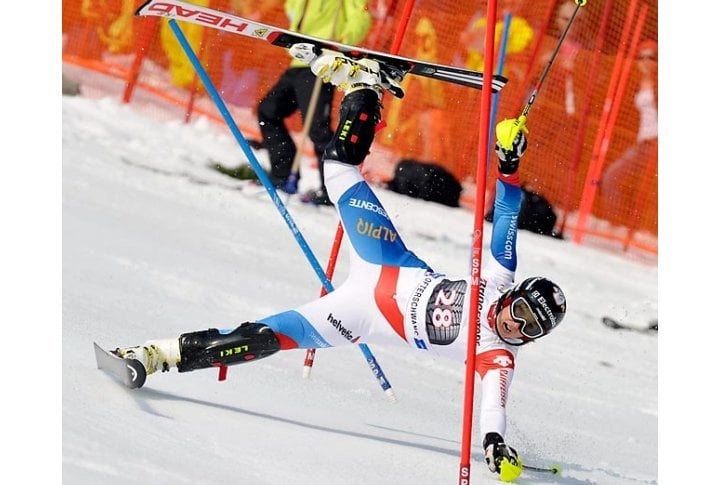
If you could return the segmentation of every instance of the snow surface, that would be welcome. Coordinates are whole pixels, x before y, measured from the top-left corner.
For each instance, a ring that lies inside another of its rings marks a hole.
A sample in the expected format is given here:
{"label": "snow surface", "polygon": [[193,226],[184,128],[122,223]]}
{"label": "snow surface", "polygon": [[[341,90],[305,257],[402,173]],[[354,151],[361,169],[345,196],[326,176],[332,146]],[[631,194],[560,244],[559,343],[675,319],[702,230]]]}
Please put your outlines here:
{"label": "snow surface", "polygon": [[[370,346],[396,392],[398,403],[388,401],[357,348],[319,349],[310,379],[301,378],[305,350],[282,352],[264,360],[230,368],[226,382],[218,382],[215,370],[150,375],[143,389],[129,391],[95,368],[92,341],[111,348],[211,327],[228,327],[318,297],[321,283],[263,188],[250,187],[207,168],[214,161],[234,166],[245,158],[231,134],[202,119],[190,124],[158,121],[112,99],[64,98],[62,109],[62,483],[77,485],[142,483],[163,484],[457,484],[462,421],[464,366],[403,348]],[[658,335],[606,329],[599,321],[607,313],[639,326],[658,316],[658,267],[521,230],[518,279],[538,273],[550,276],[566,290],[569,312],[562,326],[546,339],[522,349],[510,396],[507,439],[528,465],[562,467],[562,477],[526,471],[517,483],[658,484]],[[468,271],[473,214],[381,190],[378,194],[409,247],[434,267],[452,275]],[[324,268],[338,222],[333,208],[304,206],[296,196],[286,201],[292,216]],[[477,426],[473,442],[472,483],[499,483],[484,465]],[[342,248],[334,282],[347,275],[347,260]],[[318,176],[306,167],[303,182],[310,188]]]}

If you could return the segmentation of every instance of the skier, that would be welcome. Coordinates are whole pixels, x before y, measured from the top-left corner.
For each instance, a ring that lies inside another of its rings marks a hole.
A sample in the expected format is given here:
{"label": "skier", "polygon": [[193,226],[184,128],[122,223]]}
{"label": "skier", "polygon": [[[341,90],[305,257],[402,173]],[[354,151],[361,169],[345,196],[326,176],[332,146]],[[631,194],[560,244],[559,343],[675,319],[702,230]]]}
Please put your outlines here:
{"label": "skier", "polygon": [[[336,52],[325,50],[319,53],[307,44],[297,44],[290,49],[293,55],[309,64],[316,75],[346,91],[340,107],[339,128],[323,154],[324,174],[328,192],[335,205],[351,245],[351,267],[346,281],[331,293],[295,308],[226,329],[207,329],[186,333],[171,339],[146,341],[142,346],[118,348],[115,355],[141,361],[148,375],[160,370],[165,372],[176,366],[179,372],[227,366],[268,357],[280,350],[331,347],[358,343],[407,345],[420,351],[465,362],[469,305],[470,276],[454,278],[433,270],[405,245],[374,192],[357,169],[368,153],[380,118],[382,91],[390,87],[376,60],[353,61]],[[564,293],[556,284],[543,277],[530,277],[515,285],[517,222],[521,201],[518,167],[528,143],[524,131],[512,134],[513,119],[498,123],[496,151],[499,159],[494,221],[490,247],[492,256],[481,273],[476,368],[483,384],[480,421],[486,460],[491,471],[500,473],[501,469],[519,474],[522,466],[515,449],[505,444],[507,398],[519,347],[547,335],[562,321],[566,310]]]}

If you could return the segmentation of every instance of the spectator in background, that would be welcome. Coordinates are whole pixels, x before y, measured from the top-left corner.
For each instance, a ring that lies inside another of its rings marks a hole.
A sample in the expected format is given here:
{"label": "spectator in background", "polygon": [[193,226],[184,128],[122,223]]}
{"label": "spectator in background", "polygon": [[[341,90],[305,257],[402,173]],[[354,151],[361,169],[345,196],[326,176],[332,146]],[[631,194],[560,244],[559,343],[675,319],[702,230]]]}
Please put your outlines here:
{"label": "spectator in background", "polygon": [[604,203],[608,206],[610,215],[617,216],[623,208],[627,208],[633,206],[637,208],[637,204],[629,202],[637,193],[637,181],[650,162],[657,164],[658,148],[657,70],[658,62],[658,46],[656,41],[650,39],[641,42],[638,47],[636,65],[639,74],[639,84],[633,100],[639,116],[638,130],[635,143],[625,150],[621,156],[610,164],[604,171],[601,179],[600,188]]}
{"label": "spectator in background", "polygon": [[62,31],[63,35],[63,53],[69,48],[69,53],[85,59],[101,60],[104,53],[117,54],[127,54],[133,51],[133,16],[135,9],[135,2],[131,0],[64,0],[63,5]]}
{"label": "spectator in background", "polygon": [[[499,48],[505,26],[504,17],[508,12],[511,16],[510,28],[505,52],[508,60],[512,62],[513,56],[526,50],[530,45],[533,39],[534,33],[532,28],[526,19],[518,15],[518,0],[499,0],[498,5],[498,10],[495,34],[495,45]],[[467,68],[482,72],[484,68],[484,62],[485,56],[484,52],[485,32],[487,24],[487,19],[484,12],[478,10],[460,35],[459,44],[462,50],[457,53],[454,63],[458,65],[463,65]],[[523,74],[521,67],[510,62],[506,62],[506,66],[511,72],[506,71],[503,75],[521,78]]]}
{"label": "spectator in background", "polygon": [[[256,56],[245,48],[244,40],[235,36],[221,38],[222,32],[216,31],[218,38],[218,44],[228,46],[218,54],[219,60],[220,81],[218,87],[225,101],[236,106],[246,107],[250,108],[255,107],[262,78]],[[227,10],[243,18],[258,22],[274,24],[270,18],[275,11],[282,9],[282,0],[227,0]]]}
{"label": "spectator in background", "polygon": [[[173,86],[185,89],[191,88],[194,80],[196,76],[196,72],[189,58],[188,58],[168,22],[162,22],[160,28],[160,41],[162,46],[162,50],[166,57],[167,66],[170,76],[170,81]],[[183,32],[192,49],[202,55],[199,51],[203,38],[205,27],[191,23],[187,23],[183,28]],[[210,0],[193,0],[194,4],[203,7],[209,7]]]}
{"label": "spectator in background", "polygon": [[[315,82],[315,76],[307,65],[294,58],[289,67],[265,95],[258,105],[258,115],[263,147],[268,150],[270,162],[270,180],[277,188],[290,192],[287,184],[297,149],[284,121],[299,109],[304,120],[309,108],[309,104]],[[285,10],[290,20],[290,30],[319,38],[330,39],[346,44],[358,45],[370,30],[371,20],[366,0],[286,0]],[[333,136],[330,117],[335,89],[329,84],[322,84],[315,113],[309,132],[309,138],[313,142],[315,154],[320,162],[326,145]],[[319,162],[320,178],[320,188],[305,195],[303,201],[323,205],[331,205],[324,183],[323,166]]]}
{"label": "spectator in background", "polygon": [[[394,152],[402,154],[403,158],[413,158],[424,161],[441,163],[452,158],[454,145],[450,135],[451,120],[447,120],[446,109],[445,83],[425,77],[417,76],[406,76],[401,83],[406,96],[415,100],[411,105],[403,105],[400,98],[391,98],[388,103],[388,125],[398,127],[394,130],[386,130],[380,138],[383,144],[393,148]],[[424,15],[417,22],[408,44],[417,46],[412,57],[416,59],[439,64],[437,32],[431,20]]]}
{"label": "spectator in background", "polygon": [[[557,66],[562,77],[564,85],[564,104],[566,115],[573,117],[576,113],[576,108],[574,82],[574,71],[576,58],[581,49],[581,45],[579,41],[571,35],[571,29],[560,46],[557,57]],[[567,0],[559,4],[555,18],[555,28],[558,38],[568,25],[572,16],[576,9],[576,4],[574,0]],[[540,64],[545,65],[549,62],[552,52],[550,51],[545,54],[541,60]]]}

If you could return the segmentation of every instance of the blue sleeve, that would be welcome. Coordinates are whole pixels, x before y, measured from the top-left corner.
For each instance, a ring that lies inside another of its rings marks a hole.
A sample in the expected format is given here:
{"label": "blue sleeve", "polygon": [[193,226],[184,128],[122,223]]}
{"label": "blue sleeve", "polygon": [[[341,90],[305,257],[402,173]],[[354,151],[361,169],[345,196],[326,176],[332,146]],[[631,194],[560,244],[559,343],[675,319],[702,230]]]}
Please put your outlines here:
{"label": "blue sleeve", "polygon": [[494,259],[507,269],[514,272],[517,265],[517,254],[516,249],[518,217],[522,200],[522,191],[520,187],[498,180],[496,184],[496,193],[491,241],[490,246]]}

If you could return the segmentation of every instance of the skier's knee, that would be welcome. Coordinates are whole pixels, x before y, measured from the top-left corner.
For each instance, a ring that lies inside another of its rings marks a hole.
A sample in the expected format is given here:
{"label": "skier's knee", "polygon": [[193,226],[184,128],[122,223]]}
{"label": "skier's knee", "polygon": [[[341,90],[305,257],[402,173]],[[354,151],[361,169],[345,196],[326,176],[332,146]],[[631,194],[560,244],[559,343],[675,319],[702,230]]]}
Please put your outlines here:
{"label": "skier's knee", "polygon": [[346,95],[341,105],[338,128],[333,137],[326,147],[323,158],[334,160],[353,165],[358,165],[362,163],[369,152],[375,133],[376,127],[380,120],[380,101],[376,92],[369,89],[363,89]]}
{"label": "skier's knee", "polygon": [[181,359],[178,365],[178,371],[183,372],[215,366],[226,366],[242,363],[267,357],[277,352],[280,348],[279,341],[270,327],[261,323],[253,322],[245,322],[229,333],[222,333],[217,329],[211,329],[182,334],[180,338],[180,355]]}

